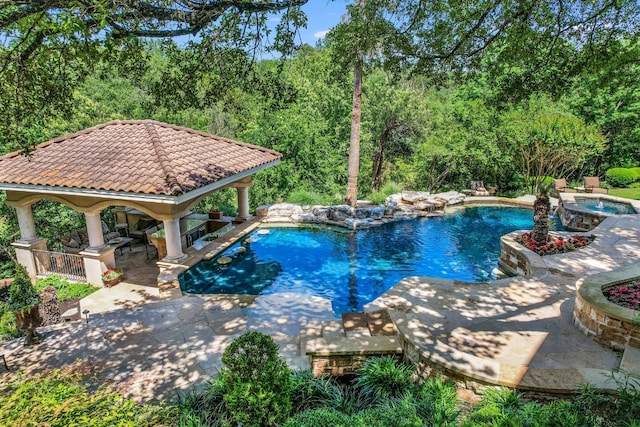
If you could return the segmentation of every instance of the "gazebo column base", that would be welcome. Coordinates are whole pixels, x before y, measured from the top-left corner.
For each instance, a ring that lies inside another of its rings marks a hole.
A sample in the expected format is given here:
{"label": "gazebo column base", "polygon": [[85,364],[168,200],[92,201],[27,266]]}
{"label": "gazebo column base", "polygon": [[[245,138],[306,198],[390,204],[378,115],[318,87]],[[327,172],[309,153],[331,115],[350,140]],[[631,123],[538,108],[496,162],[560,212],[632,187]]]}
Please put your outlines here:
{"label": "gazebo column base", "polygon": [[93,285],[103,287],[102,273],[111,267],[115,267],[115,260],[114,247],[106,246],[96,250],[95,249],[82,251],[80,254],[83,258],[86,274],[87,282]]}
{"label": "gazebo column base", "polygon": [[47,250],[47,239],[43,238],[38,238],[30,240],[18,240],[12,243],[15,249],[17,262],[25,267],[30,276],[35,277],[37,274],[36,262],[32,250]]}

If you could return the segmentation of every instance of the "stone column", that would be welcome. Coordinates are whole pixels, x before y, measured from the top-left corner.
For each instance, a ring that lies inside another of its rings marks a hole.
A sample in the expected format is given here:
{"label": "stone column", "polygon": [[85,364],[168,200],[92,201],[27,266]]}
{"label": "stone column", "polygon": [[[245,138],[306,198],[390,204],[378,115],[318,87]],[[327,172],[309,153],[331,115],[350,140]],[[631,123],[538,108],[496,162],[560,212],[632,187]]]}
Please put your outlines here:
{"label": "stone column", "polygon": [[177,263],[185,259],[186,255],[182,251],[182,246],[180,230],[179,219],[172,219],[168,220],[163,220],[167,252],[166,256],[162,261]]}
{"label": "stone column", "polygon": [[96,213],[85,213],[85,217],[87,230],[89,241],[89,246],[86,250],[97,250],[101,249],[105,247],[105,245],[102,228],[102,224],[99,211]]}
{"label": "stone column", "polygon": [[18,206],[15,208],[17,212],[17,217],[21,234],[20,240],[25,241],[31,241],[37,239],[31,205],[26,205],[24,206]]}
{"label": "stone column", "polygon": [[238,213],[237,220],[245,220],[249,218],[249,198],[248,187],[237,187]]}

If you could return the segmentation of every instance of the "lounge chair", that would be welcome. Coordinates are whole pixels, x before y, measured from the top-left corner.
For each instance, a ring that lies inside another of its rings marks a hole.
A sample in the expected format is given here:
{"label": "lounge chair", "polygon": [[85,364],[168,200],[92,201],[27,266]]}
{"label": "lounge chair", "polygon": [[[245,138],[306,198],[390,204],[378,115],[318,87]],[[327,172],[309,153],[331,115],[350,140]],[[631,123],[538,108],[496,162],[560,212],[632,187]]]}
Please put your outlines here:
{"label": "lounge chair", "polygon": [[574,189],[568,187],[566,179],[555,179],[553,180],[554,184],[554,190],[552,195],[556,196],[560,193],[576,193],[578,192]]}
{"label": "lounge chair", "polygon": [[463,190],[463,193],[472,196],[489,196],[490,192],[485,188],[483,181],[471,181],[470,189],[466,190]]}
{"label": "lounge chair", "polygon": [[600,182],[599,177],[595,176],[596,177],[583,177],[584,183],[585,192],[590,193],[608,194],[608,190],[600,187]]}

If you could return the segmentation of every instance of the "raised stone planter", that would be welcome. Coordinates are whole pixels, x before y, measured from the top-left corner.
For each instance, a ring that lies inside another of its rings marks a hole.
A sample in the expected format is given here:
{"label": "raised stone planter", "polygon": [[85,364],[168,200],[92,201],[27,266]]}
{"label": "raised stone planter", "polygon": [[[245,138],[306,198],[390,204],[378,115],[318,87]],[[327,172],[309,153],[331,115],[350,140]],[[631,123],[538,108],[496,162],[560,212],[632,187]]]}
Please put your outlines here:
{"label": "raised stone planter", "polygon": [[541,256],[523,246],[514,239],[524,231],[518,230],[501,237],[500,247],[501,247],[498,263],[501,270],[507,274],[513,276],[524,276],[538,274],[545,274],[546,268]]}
{"label": "raised stone planter", "polygon": [[635,264],[610,271],[597,274],[586,278],[583,283],[578,285],[578,291],[573,311],[574,322],[581,331],[599,343],[615,350],[624,350],[627,345],[636,348],[640,348],[640,312],[622,307],[607,300],[602,291],[611,286],[627,282],[640,277],[640,265]]}

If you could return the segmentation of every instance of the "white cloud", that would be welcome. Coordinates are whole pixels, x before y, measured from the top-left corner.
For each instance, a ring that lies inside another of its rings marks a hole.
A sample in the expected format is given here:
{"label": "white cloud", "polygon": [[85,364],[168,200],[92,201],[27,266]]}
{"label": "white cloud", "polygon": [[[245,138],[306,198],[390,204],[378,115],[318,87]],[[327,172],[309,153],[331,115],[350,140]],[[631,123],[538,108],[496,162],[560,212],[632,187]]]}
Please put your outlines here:
{"label": "white cloud", "polygon": [[319,31],[313,34],[314,37],[317,38],[321,38],[325,37],[329,30],[322,30],[324,31]]}

